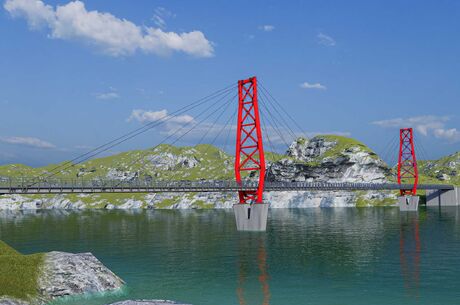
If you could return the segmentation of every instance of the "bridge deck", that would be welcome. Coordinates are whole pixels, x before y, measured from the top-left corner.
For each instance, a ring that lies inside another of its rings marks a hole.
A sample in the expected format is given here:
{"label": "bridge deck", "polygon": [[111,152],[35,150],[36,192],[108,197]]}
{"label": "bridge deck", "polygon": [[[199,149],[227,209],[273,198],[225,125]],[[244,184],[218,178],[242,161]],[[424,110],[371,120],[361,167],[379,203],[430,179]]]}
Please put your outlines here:
{"label": "bridge deck", "polygon": [[[130,181],[110,180],[65,180],[39,181],[19,179],[2,179],[0,182],[0,194],[51,194],[74,193],[146,193],[169,192],[233,192],[245,190],[253,190],[257,188],[257,182],[245,181],[240,185],[233,181],[223,181],[219,180],[207,181],[157,181],[135,180]],[[308,182],[266,182],[264,191],[345,191],[368,190],[389,190],[412,189],[411,185],[402,185],[391,183],[352,183],[344,182],[340,183]],[[420,184],[417,189],[432,190],[451,190],[455,188],[451,185],[430,184]]]}

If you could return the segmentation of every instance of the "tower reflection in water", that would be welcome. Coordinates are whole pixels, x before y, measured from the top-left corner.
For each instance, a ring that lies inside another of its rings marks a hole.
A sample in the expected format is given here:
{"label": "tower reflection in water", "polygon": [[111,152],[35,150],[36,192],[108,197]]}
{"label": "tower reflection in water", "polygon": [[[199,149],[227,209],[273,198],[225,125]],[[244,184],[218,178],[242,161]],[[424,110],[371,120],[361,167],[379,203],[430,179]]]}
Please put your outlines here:
{"label": "tower reflection in water", "polygon": [[399,249],[401,270],[405,288],[409,294],[418,297],[419,293],[420,273],[420,261],[421,245],[419,229],[419,218],[417,213],[409,213],[401,217],[400,238],[400,251]]}
{"label": "tower reflection in water", "polygon": [[[250,233],[239,241],[238,280],[238,285],[236,291],[238,299],[240,305],[269,305],[270,297],[269,274],[267,268],[267,260],[265,240],[265,236],[257,233],[253,235]],[[257,274],[257,279],[261,289],[256,291],[253,290],[251,280],[255,278],[254,274]]]}

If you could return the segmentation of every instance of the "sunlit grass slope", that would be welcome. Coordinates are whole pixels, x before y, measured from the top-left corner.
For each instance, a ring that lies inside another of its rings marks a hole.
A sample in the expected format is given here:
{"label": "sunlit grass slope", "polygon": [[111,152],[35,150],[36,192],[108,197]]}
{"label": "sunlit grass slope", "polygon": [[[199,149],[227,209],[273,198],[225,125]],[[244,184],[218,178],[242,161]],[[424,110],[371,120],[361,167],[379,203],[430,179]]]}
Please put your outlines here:
{"label": "sunlit grass slope", "polygon": [[37,282],[41,267],[43,263],[44,254],[22,255],[2,241],[0,241],[0,297],[9,297],[19,299],[28,300],[38,295],[38,286]]}

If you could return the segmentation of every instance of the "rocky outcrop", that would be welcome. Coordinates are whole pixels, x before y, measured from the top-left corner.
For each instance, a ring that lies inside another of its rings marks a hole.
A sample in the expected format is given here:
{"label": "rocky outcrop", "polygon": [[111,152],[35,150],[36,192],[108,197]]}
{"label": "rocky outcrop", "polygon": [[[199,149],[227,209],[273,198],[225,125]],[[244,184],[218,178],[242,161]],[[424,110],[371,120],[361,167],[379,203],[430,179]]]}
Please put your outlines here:
{"label": "rocky outcrop", "polygon": [[107,268],[95,257],[90,253],[75,254],[62,252],[51,252],[46,254],[42,277],[39,278],[39,285],[40,295],[45,299],[51,300],[59,297],[80,294],[109,291],[121,288],[124,282]]}
{"label": "rocky outcrop", "polygon": [[309,140],[300,138],[292,143],[287,152],[287,157],[271,165],[268,170],[267,180],[272,181],[297,181],[320,182],[369,182],[380,183],[385,182],[390,172],[384,161],[380,159],[377,155],[361,143],[347,138],[335,136],[319,136]]}
{"label": "rocky outcrop", "polygon": [[135,301],[129,300],[125,301],[123,301],[110,304],[107,305],[191,305],[189,304],[179,303],[171,301],[163,300],[137,300]]}
{"label": "rocky outcrop", "polygon": [[[192,168],[197,166],[199,162],[195,157],[182,156],[169,153],[161,153],[150,156],[146,158],[150,161],[154,168],[164,170],[173,170],[177,167]],[[188,151],[193,152],[194,151]]]}

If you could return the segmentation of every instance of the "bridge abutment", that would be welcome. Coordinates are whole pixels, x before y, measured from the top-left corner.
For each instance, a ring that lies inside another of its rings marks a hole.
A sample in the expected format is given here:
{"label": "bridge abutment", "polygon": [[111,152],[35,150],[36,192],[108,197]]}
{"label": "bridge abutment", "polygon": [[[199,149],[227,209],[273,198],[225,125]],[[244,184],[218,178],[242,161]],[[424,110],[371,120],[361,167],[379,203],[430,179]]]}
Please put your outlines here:
{"label": "bridge abutment", "polygon": [[460,188],[456,187],[454,189],[450,190],[427,190],[426,193],[426,205],[429,206],[436,206],[434,207],[443,206],[456,206],[460,205]]}
{"label": "bridge abutment", "polygon": [[237,204],[233,205],[233,210],[234,210],[237,229],[239,231],[266,231],[269,204],[257,203],[255,204]]}
{"label": "bridge abutment", "polygon": [[398,205],[400,209],[400,211],[417,211],[418,209],[419,200],[419,196],[414,196],[408,195],[410,196],[402,196],[398,197]]}

